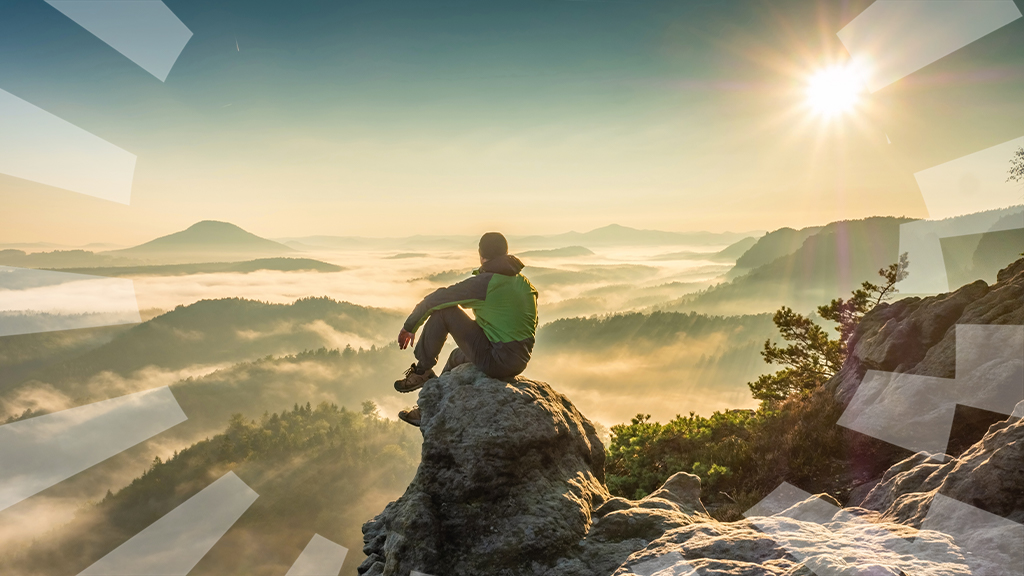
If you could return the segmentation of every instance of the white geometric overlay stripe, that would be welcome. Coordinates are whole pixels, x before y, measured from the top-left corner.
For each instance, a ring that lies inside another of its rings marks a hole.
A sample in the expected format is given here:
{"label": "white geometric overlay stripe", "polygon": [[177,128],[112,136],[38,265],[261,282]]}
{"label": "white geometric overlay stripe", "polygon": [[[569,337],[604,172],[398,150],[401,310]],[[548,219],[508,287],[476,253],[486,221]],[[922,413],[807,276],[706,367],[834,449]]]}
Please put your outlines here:
{"label": "white geometric overlay stripe", "polygon": [[1024,137],[1020,137],[915,173],[914,175],[928,210],[929,218],[935,220],[1024,204],[1020,186],[1007,181],[1007,166],[1015,150],[1024,146]]}
{"label": "white geometric overlay stripe", "polygon": [[231,471],[223,476],[83,571],[79,576],[186,576],[259,496]]}
{"label": "white geometric overlay stripe", "polygon": [[874,92],[979,39],[1021,17],[1021,12],[1012,0],[977,1],[973,0],[880,0],[873,3],[837,34],[855,61],[860,63],[868,73],[868,89]]}
{"label": "white geometric overlay stripe", "polygon": [[0,426],[0,510],[5,509],[43,490],[109,458],[187,419],[168,387],[161,387]]}
{"label": "white geometric overlay stripe", "polygon": [[5,91],[0,89],[0,173],[124,204],[129,204],[136,160],[136,156],[64,120]]}
{"label": "white geometric overlay stripe", "polygon": [[924,220],[908,222],[900,225],[900,253],[906,252],[912,267],[909,276],[900,283],[900,290],[905,294],[936,294],[954,290],[960,286],[950,286],[941,243],[941,239],[1018,229],[1024,228],[1024,206],[1015,206],[1002,209],[955,217],[943,220]]}
{"label": "white geometric overlay stripe", "polygon": [[45,0],[52,6],[157,78],[164,81],[181,52],[193,34],[161,0]]}
{"label": "white geometric overlay stripe", "polygon": [[641,562],[629,568],[630,572],[639,576],[689,576],[699,574],[695,567],[689,564],[679,552],[673,551],[664,555]]}
{"label": "white geometric overlay stripe", "polygon": [[287,572],[285,576],[338,576],[348,551],[347,549],[315,533],[312,538],[295,562]]}
{"label": "white geometric overlay stripe", "polygon": [[1020,524],[941,494],[936,493],[922,526],[922,530],[931,530],[952,536],[956,544],[966,552],[966,560],[973,576],[993,575],[1018,576],[1024,573],[1024,525]]}
{"label": "white geometric overlay stripe", "polygon": [[951,379],[902,373],[868,371],[837,424],[915,452],[928,452],[934,460],[943,461],[957,404],[1010,415],[1024,396],[1024,325],[956,325],[956,360],[955,377]]}

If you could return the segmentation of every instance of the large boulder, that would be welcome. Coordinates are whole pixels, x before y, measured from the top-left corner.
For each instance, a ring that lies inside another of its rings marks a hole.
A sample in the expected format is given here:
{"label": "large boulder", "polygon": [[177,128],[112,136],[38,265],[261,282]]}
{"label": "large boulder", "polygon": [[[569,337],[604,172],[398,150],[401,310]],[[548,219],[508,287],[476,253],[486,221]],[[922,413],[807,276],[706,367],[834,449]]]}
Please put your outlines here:
{"label": "large boulder", "polygon": [[674,528],[708,518],[699,499],[700,481],[695,475],[677,474],[660,490],[639,502],[611,497],[603,484],[605,452],[593,426],[568,400],[545,383],[519,378],[508,381],[491,379],[469,364],[428,382],[420,394],[423,442],[421,465],[406,493],[363,527],[366,559],[359,569],[360,575],[407,575],[413,572],[447,575],[577,575],[610,574],[630,555]]}

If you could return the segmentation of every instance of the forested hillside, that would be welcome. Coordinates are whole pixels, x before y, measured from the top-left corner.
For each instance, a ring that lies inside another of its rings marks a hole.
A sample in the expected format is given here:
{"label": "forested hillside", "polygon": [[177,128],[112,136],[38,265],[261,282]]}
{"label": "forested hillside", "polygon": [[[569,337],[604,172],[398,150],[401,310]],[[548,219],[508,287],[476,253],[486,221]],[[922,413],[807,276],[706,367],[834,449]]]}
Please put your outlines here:
{"label": "forested hillside", "polygon": [[350,549],[342,574],[352,576],[360,560],[361,537],[359,525],[391,499],[397,496],[413,476],[419,459],[420,434],[405,424],[380,418],[371,403],[358,412],[324,402],[316,406],[295,404],[291,410],[249,418],[237,413],[223,432],[179,452],[165,462],[156,457],[149,469],[127,486],[82,509],[74,520],[27,548],[0,559],[8,576],[64,575],[77,573],[231,470],[260,496],[190,574],[215,576],[284,574],[315,532]]}
{"label": "forested hillside", "polygon": [[[110,341],[96,348],[33,373],[21,387],[46,384],[67,395],[80,399],[92,398],[87,389],[89,380],[103,372],[125,377],[145,368],[174,371],[196,366],[222,366],[272,355],[282,356],[320,348],[368,347],[390,341],[390,332],[405,318],[400,314],[389,310],[364,307],[327,298],[309,297],[287,304],[274,304],[238,298],[199,301],[188,306],[182,306],[118,334]],[[18,391],[13,381],[0,394],[0,399],[9,398]]]}

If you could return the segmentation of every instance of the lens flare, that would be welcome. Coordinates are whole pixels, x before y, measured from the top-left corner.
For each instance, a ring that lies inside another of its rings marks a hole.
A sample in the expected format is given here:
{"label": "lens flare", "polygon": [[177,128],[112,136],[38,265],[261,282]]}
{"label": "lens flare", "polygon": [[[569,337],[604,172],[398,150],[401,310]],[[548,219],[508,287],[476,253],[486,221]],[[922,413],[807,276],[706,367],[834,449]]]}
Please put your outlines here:
{"label": "lens flare", "polygon": [[855,109],[866,86],[866,77],[861,67],[851,63],[844,65],[833,65],[818,71],[810,77],[807,86],[807,104],[813,111],[822,116],[831,117],[851,112]]}

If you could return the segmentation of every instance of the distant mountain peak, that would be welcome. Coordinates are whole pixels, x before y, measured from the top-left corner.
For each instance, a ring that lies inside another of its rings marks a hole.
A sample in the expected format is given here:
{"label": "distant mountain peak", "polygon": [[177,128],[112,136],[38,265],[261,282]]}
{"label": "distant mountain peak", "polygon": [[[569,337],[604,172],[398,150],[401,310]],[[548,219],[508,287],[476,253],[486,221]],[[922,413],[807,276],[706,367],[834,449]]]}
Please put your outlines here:
{"label": "distant mountain peak", "polygon": [[223,229],[228,229],[239,230],[245,232],[242,228],[232,223],[214,220],[202,220],[188,227],[186,230]]}
{"label": "distant mountain peak", "polygon": [[273,255],[294,252],[294,249],[274,241],[266,239],[251,233],[232,223],[212,220],[204,220],[195,223],[184,230],[163,236],[140,245],[116,252],[131,255],[143,256],[160,254],[165,255],[176,254],[182,257],[199,255],[236,255],[240,256],[259,255]]}

